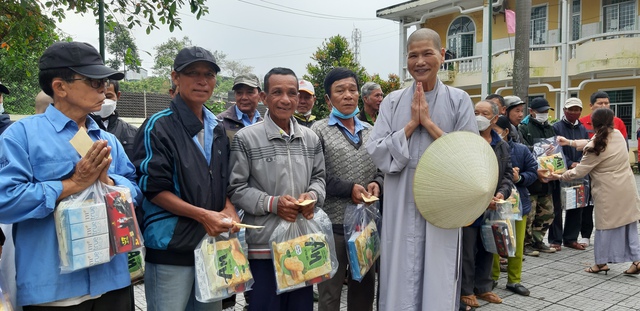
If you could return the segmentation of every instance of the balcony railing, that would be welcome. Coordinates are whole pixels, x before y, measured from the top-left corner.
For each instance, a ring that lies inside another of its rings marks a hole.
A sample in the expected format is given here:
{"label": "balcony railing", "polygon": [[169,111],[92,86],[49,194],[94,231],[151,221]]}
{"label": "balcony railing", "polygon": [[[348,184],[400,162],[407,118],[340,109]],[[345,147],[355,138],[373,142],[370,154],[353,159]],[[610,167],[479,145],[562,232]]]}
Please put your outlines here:
{"label": "balcony railing", "polygon": [[[439,77],[443,80],[444,77],[451,77],[452,80],[457,74],[464,73],[477,73],[482,71],[482,56],[472,56],[470,57],[458,58],[446,60],[440,69]],[[568,42],[569,55],[569,59],[576,58],[577,47],[589,42],[614,39],[636,37],[640,37],[640,30],[633,30],[631,31],[624,31],[613,33],[606,33],[594,35],[582,38],[578,40]],[[530,47],[530,51],[533,52],[548,50],[553,50],[555,57],[554,62],[562,59],[562,43],[556,43],[554,44],[536,45]],[[512,60],[514,57],[514,49],[510,48],[497,51],[492,54],[492,59],[496,60],[499,56],[510,55]],[[506,69],[507,73],[512,71],[512,64]],[[455,73],[444,73],[447,71],[452,71]]]}

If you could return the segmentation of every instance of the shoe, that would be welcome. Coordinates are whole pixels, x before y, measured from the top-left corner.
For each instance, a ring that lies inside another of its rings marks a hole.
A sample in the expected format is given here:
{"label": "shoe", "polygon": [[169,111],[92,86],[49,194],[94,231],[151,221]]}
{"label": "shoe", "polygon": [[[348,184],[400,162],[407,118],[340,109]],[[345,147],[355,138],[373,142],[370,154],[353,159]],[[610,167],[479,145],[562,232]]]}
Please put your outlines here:
{"label": "shoe", "polygon": [[532,245],[532,248],[541,252],[546,253],[555,253],[556,251],[556,249],[555,248],[551,248],[542,242],[540,242]]}
{"label": "shoe", "polygon": [[319,294],[318,292],[314,290],[313,293],[313,300],[314,302],[318,302],[319,300]]}
{"label": "shoe", "polygon": [[585,246],[575,241],[570,243],[565,243],[564,246],[567,247],[572,248],[578,250],[585,250]]}
{"label": "shoe", "polygon": [[590,239],[588,238],[582,238],[579,240],[579,244],[580,244],[586,248],[586,247],[590,246]]}
{"label": "shoe", "polygon": [[539,252],[536,250],[534,250],[532,246],[528,245],[527,244],[524,248],[524,255],[528,256],[537,257],[539,256]]}
{"label": "shoe", "polygon": [[487,293],[478,294],[477,297],[490,303],[493,303],[498,304],[502,303],[502,299],[496,294],[493,292],[485,292]]}
{"label": "shoe", "polygon": [[457,310],[462,311],[475,311],[476,309],[476,308],[466,305],[465,303],[461,301],[460,304],[459,309]]}
{"label": "shoe", "polygon": [[552,243],[554,244],[550,244],[549,247],[551,249],[555,249],[555,251],[561,251],[562,249],[561,245],[559,244]]}
{"label": "shoe", "polygon": [[623,274],[628,275],[635,275],[640,274],[640,262],[633,262],[630,268],[623,272]]}
{"label": "shoe", "polygon": [[464,296],[460,296],[461,302],[470,307],[475,308],[479,307],[479,304],[477,300],[475,295],[468,295]]}
{"label": "shoe", "polygon": [[514,283],[516,284],[508,284],[506,285],[506,289],[520,295],[524,296],[528,296],[530,295],[530,291],[525,287],[519,283]]}
{"label": "shoe", "polygon": [[596,264],[596,265],[589,267],[586,270],[585,268],[585,272],[592,273],[596,273],[605,272],[605,275],[607,275],[609,270],[610,270],[607,264]]}
{"label": "shoe", "polygon": [[500,272],[508,272],[508,266],[506,265],[501,264],[499,265],[500,269]]}

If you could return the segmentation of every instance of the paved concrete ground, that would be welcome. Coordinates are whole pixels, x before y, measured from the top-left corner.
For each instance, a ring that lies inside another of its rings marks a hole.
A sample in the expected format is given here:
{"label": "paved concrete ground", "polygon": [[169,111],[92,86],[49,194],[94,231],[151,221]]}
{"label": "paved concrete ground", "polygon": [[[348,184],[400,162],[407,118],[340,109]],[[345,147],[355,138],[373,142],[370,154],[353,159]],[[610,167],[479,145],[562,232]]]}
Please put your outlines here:
{"label": "paved concrete ground", "polygon": [[[581,251],[565,248],[554,254],[540,254],[540,257],[527,257],[523,263],[522,282],[531,292],[531,296],[525,297],[514,294],[504,289],[506,282],[506,273],[502,274],[495,292],[504,299],[502,304],[488,304],[479,299],[481,305],[480,310],[538,310],[553,311],[594,310],[623,311],[640,310],[640,276],[632,276],[622,275],[623,271],[629,268],[631,263],[609,264],[610,270],[608,275],[587,273],[583,270],[594,263],[593,246],[589,246],[587,250]],[[146,304],[144,296],[144,284],[135,285],[135,298],[137,310],[146,310]],[[244,305],[244,298],[239,295],[235,311],[243,310]],[[346,287],[343,287],[342,310],[346,310]],[[636,183],[640,189],[640,175],[636,175]],[[317,303],[313,308],[317,310]]]}

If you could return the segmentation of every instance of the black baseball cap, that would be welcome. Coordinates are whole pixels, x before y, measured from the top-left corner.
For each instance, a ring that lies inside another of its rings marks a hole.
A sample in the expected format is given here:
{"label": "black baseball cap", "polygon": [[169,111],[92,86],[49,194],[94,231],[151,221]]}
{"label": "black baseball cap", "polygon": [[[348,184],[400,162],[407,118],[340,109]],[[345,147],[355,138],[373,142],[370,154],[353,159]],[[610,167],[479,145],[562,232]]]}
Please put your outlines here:
{"label": "black baseball cap", "polygon": [[10,94],[10,92],[6,86],[0,82],[0,93],[9,94]]}
{"label": "black baseball cap", "polygon": [[545,98],[539,97],[537,97],[532,100],[529,107],[537,112],[543,112],[549,110],[554,110],[554,109],[550,107],[548,102]]}
{"label": "black baseball cap", "polygon": [[194,62],[203,61],[210,63],[216,72],[216,73],[220,72],[220,67],[216,63],[215,59],[211,52],[203,48],[195,46],[190,47],[181,49],[174,60],[174,71],[179,72]]}
{"label": "black baseball cap", "polygon": [[39,61],[39,69],[42,70],[62,68],[68,68],[81,75],[94,79],[101,79],[108,78],[114,80],[122,80],[125,74],[109,67],[105,66],[101,56],[95,48],[88,43],[80,42],[57,42],[45,50]]}
{"label": "black baseball cap", "polygon": [[508,118],[506,116],[502,115],[500,116],[499,116],[495,124],[499,127],[504,130],[506,129],[510,129],[510,122]]}

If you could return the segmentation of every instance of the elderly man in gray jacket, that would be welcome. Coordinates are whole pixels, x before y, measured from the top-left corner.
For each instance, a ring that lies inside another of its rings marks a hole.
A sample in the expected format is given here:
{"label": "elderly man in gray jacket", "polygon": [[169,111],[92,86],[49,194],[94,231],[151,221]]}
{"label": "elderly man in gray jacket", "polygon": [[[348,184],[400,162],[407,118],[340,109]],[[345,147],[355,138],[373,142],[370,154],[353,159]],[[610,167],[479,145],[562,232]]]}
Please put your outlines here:
{"label": "elderly man in gray jacket", "polygon": [[[267,73],[264,80],[264,90],[261,94],[262,99],[269,109],[263,121],[237,132],[231,145],[229,194],[234,205],[245,211],[244,222],[248,224],[266,226],[262,229],[248,230],[246,237],[249,250],[249,262],[255,282],[250,296],[249,310],[313,310],[312,286],[276,295],[276,282],[269,244],[269,240],[274,230],[283,220],[293,222],[300,213],[308,219],[312,219],[315,206],[322,206],[325,198],[325,164],[321,143],[317,135],[311,130],[298,124],[293,115],[298,103],[298,81],[294,72],[286,68],[274,68]],[[296,203],[309,199],[316,200],[315,204],[300,207]]]}

